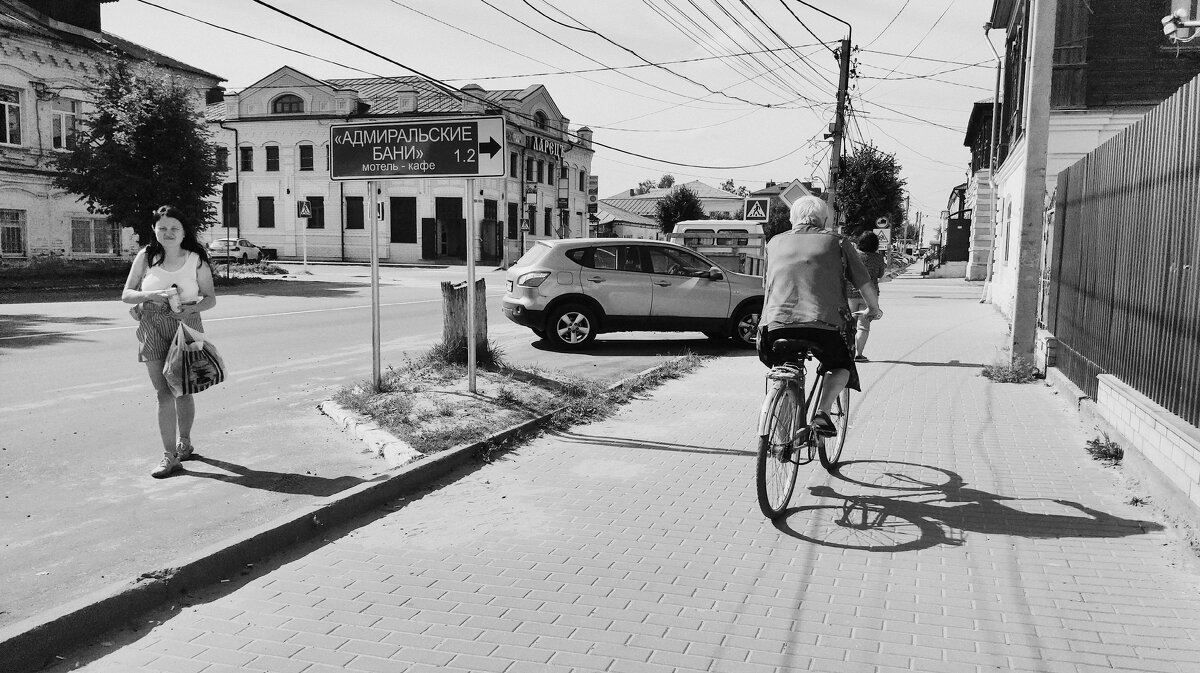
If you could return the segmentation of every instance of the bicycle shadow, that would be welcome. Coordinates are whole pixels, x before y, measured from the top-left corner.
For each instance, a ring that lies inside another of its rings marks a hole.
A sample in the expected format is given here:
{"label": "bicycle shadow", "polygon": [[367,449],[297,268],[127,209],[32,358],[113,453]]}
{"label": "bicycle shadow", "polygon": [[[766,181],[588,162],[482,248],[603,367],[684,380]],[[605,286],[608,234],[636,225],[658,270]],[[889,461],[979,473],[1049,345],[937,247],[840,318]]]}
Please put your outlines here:
{"label": "bicycle shadow", "polygon": [[834,477],[850,488],[900,491],[895,494],[841,493],[832,485],[809,486],[810,495],[825,502],[786,509],[775,523],[777,529],[790,536],[823,546],[870,551],[912,551],[941,545],[954,546],[965,544],[967,533],[1014,536],[1035,539],[1081,538],[1117,538],[1163,530],[1157,522],[1119,517],[1066,499],[1013,497],[970,488],[960,475],[944,468],[891,461],[853,461],[842,464]]}

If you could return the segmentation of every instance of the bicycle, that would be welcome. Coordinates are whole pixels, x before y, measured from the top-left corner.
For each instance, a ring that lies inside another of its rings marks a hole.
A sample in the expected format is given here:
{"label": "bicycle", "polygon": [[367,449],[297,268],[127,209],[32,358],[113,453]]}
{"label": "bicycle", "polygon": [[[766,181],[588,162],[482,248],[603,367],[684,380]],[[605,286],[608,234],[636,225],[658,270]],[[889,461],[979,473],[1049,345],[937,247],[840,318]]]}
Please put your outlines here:
{"label": "bicycle", "polygon": [[[829,473],[836,472],[847,434],[850,406],[850,391],[847,387],[835,400],[830,416],[837,430],[836,436],[827,437],[815,432],[811,425],[825,374],[817,375],[805,398],[806,362],[813,359],[817,344],[801,339],[779,339],[772,343],[772,353],[781,364],[773,367],[766,377],[767,389],[758,423],[759,445],[757,456],[756,487],[760,509],[772,521],[784,511],[795,488],[799,466],[811,463],[815,457]],[[802,413],[803,423],[798,423]]]}

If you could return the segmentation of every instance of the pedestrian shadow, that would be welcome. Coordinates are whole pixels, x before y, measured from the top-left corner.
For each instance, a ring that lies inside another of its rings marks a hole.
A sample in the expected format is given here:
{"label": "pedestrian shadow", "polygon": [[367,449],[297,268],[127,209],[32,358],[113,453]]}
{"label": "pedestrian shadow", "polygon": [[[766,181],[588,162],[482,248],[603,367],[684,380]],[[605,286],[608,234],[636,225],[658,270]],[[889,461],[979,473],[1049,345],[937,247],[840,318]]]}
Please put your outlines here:
{"label": "pedestrian shadow", "polygon": [[917,367],[952,367],[982,369],[985,365],[978,363],[973,363],[963,362],[956,360],[951,360],[943,362],[924,362],[897,360],[870,360],[869,362],[863,363],[859,363],[859,366],[873,364],[871,363],[903,365]]}
{"label": "pedestrian shadow", "polygon": [[307,280],[302,281],[280,278],[264,278],[231,285],[218,285],[216,291],[218,296],[231,295],[257,297],[288,297],[325,298],[350,296],[362,291],[367,285],[359,283]]}
{"label": "pedestrian shadow", "polygon": [[172,476],[177,477],[196,477],[217,480],[245,487],[289,494],[318,496],[323,497],[332,495],[364,482],[361,478],[347,476],[332,478],[303,474],[257,470],[233,463],[205,457],[199,454],[193,454],[193,460],[215,467],[226,472],[214,472],[185,469],[189,463],[184,462],[184,469]]}
{"label": "pedestrian shadow", "polygon": [[940,467],[888,461],[855,461],[841,464],[832,484],[809,487],[809,495],[819,501],[786,510],[776,522],[776,528],[790,536],[823,546],[881,552],[910,551],[942,545],[955,546],[965,544],[968,533],[1042,539],[1082,538],[1086,539],[1119,538],[1164,530],[1162,525],[1152,521],[1123,518],[1067,499],[1013,497],[968,487],[960,475]]}
{"label": "pedestrian shadow", "polygon": [[751,455],[756,455],[755,451],[736,449],[651,441],[643,439],[593,435],[564,431],[560,431],[552,434],[567,443],[619,448],[660,450],[664,451],[728,455],[732,454]]}

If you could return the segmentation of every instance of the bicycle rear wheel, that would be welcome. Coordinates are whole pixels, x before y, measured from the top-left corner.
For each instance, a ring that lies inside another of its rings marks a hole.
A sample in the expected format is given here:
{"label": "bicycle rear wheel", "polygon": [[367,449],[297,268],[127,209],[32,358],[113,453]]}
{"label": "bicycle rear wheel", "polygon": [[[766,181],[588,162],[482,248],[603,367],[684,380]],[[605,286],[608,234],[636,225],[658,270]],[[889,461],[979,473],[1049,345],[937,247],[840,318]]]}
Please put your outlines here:
{"label": "bicycle rear wheel", "polygon": [[786,385],[776,389],[766,403],[770,410],[765,434],[760,436],[756,474],[756,484],[759,506],[764,515],[772,519],[777,518],[786,507],[794,489],[797,476],[797,465],[796,454],[801,448],[794,445],[797,430],[805,423],[800,416],[803,409],[796,386]]}
{"label": "bicycle rear wheel", "polygon": [[844,446],[849,425],[848,421],[850,414],[850,388],[845,388],[835,400],[830,416],[837,430],[837,435],[833,437],[818,437],[818,456],[823,467],[830,472],[835,472]]}

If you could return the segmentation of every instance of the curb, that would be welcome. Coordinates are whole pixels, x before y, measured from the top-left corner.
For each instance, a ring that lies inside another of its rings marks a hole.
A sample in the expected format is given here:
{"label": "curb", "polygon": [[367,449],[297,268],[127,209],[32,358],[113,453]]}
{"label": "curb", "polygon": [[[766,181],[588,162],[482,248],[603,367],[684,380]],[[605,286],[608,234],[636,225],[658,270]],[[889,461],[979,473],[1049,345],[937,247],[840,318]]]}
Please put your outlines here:
{"label": "curb", "polygon": [[[118,582],[0,630],[0,672],[13,673],[35,672],[54,662],[55,657],[111,630],[115,625],[152,610],[191,587],[209,585],[238,576],[243,568],[321,534],[328,527],[345,523],[373,509],[419,489],[454,470],[473,463],[484,449],[543,426],[563,407],[512,426],[483,440],[412,460],[382,480],[362,483],[311,505],[177,559],[163,567],[140,573],[135,579]],[[675,358],[624,378],[608,387],[609,391],[683,358]],[[400,441],[376,427],[376,431],[392,438],[393,443]],[[331,415],[335,422],[343,422]]]}

